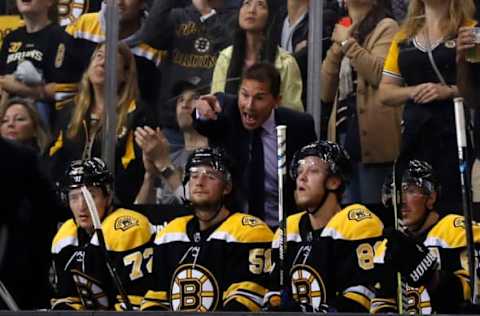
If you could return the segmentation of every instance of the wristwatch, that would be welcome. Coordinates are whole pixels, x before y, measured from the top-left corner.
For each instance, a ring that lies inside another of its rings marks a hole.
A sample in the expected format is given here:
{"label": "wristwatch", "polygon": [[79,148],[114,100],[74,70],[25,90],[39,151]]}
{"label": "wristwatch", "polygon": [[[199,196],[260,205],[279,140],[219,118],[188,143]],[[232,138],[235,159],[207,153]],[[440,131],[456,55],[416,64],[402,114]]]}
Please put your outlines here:
{"label": "wristwatch", "polygon": [[166,179],[167,179],[172,176],[175,172],[175,167],[171,164],[170,164],[166,166],[159,172],[160,176]]}

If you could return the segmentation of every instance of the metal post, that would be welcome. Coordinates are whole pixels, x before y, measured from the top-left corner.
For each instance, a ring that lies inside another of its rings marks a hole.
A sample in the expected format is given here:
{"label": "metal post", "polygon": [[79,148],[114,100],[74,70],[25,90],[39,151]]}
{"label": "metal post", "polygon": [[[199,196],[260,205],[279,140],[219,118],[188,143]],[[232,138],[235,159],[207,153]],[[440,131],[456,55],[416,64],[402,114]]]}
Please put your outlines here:
{"label": "metal post", "polygon": [[311,0],[309,10],[309,27],[308,50],[308,76],[307,99],[307,110],[313,117],[315,121],[315,127],[317,135],[320,136],[321,124],[321,78],[322,53],[323,45],[322,41],[323,33],[323,5],[325,0]]}
{"label": "metal post", "polygon": [[105,93],[105,122],[102,147],[102,157],[113,174],[115,174],[115,153],[117,133],[116,134],[117,111],[118,102],[117,91],[117,58],[119,31],[119,12],[117,0],[106,0],[106,65],[105,74],[106,72]]}

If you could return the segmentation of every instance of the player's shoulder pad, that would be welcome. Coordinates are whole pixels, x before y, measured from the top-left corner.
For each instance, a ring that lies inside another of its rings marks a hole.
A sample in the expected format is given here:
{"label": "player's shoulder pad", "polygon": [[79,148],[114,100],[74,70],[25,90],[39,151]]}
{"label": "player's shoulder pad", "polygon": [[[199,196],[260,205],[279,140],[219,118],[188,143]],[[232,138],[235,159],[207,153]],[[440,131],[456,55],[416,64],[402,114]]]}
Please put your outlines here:
{"label": "player's shoulder pad", "polygon": [[382,235],[383,228],[383,224],[377,216],[367,208],[360,204],[352,204],[339,212],[332,217],[322,232],[322,237],[330,237],[334,239],[351,240],[359,240],[378,237]]}
{"label": "player's shoulder pad", "polygon": [[[102,227],[106,244],[109,250],[119,252],[133,249],[149,242],[156,231],[145,216],[135,211],[120,208],[114,211],[106,217],[102,223]],[[95,234],[92,240],[92,244],[99,244]]]}
{"label": "player's shoulder pad", "polygon": [[[464,216],[451,214],[444,217],[430,230],[424,243],[427,246],[431,247],[456,248],[466,247],[467,243],[466,239],[465,224]],[[473,222],[472,224],[474,239],[476,243],[480,243],[480,223]]]}
{"label": "player's shoulder pad", "polygon": [[[302,217],[307,212],[304,211],[288,216],[287,221],[287,242],[300,242],[301,240],[300,229],[300,221]],[[273,242],[272,246],[275,248],[278,248],[278,246],[280,235],[280,231],[278,228],[275,233]]]}
{"label": "player's shoulder pad", "polygon": [[52,254],[59,254],[63,248],[70,246],[78,246],[78,239],[77,226],[73,219],[69,219],[63,224],[57,232],[53,240],[51,250]]}
{"label": "player's shoulder pad", "polygon": [[228,217],[210,236],[207,240],[223,240],[227,242],[248,243],[263,243],[261,242],[271,243],[273,238],[273,233],[269,227],[260,219],[251,215],[239,213],[235,213]]}
{"label": "player's shoulder pad", "polygon": [[187,225],[189,221],[193,219],[193,215],[184,216],[178,217],[171,221],[161,230],[157,234],[155,240],[155,244],[159,245],[177,241],[189,242],[190,240],[187,233]]}

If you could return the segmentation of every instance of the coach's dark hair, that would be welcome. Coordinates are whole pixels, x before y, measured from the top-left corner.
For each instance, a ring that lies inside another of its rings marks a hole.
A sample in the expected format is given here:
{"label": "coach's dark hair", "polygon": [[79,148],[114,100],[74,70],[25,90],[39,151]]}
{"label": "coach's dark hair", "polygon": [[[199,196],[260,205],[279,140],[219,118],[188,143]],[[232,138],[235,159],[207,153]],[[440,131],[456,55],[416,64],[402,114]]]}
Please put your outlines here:
{"label": "coach's dark hair", "polygon": [[243,75],[243,80],[249,79],[257,81],[268,84],[270,89],[271,94],[275,97],[278,97],[280,93],[281,77],[279,72],[273,64],[267,63],[258,63],[253,65],[246,70]]}

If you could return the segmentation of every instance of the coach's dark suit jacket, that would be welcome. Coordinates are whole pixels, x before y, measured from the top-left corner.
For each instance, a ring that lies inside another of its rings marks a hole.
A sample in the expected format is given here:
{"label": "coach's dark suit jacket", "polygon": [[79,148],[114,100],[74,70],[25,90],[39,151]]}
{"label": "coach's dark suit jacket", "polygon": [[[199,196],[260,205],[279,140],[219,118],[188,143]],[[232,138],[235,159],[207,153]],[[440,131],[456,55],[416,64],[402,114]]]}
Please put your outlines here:
{"label": "coach's dark suit jacket", "polygon": [[[233,96],[220,93],[216,95],[223,110],[219,115],[217,120],[202,120],[194,119],[194,127],[201,134],[209,138],[210,146],[220,146],[224,148],[231,157],[235,159],[237,173],[241,176],[246,170],[249,158],[250,133],[243,127],[238,106],[238,98]],[[287,142],[286,146],[287,156],[287,166],[289,166],[295,152],[305,145],[317,139],[314,128],[314,121],[310,114],[298,112],[282,107],[275,109],[275,119],[276,125],[287,125]],[[287,175],[285,184],[284,208],[290,214],[296,212],[294,197],[295,182]],[[237,190],[236,197],[248,202],[248,198],[245,195],[246,189],[242,187],[242,182],[239,177],[234,177],[234,190]],[[235,204],[232,206],[237,207],[242,204]],[[247,211],[237,208],[238,211]]]}

